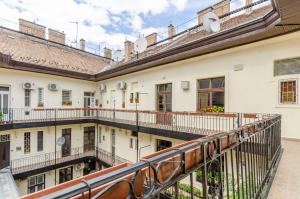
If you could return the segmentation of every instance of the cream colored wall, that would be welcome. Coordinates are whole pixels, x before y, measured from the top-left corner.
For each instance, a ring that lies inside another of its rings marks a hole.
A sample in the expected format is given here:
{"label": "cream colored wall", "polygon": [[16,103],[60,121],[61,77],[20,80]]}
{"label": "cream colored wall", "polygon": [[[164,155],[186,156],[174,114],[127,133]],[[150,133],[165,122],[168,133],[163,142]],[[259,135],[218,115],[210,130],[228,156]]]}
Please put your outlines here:
{"label": "cream colored wall", "polygon": [[[45,174],[45,188],[47,188],[51,187],[55,185],[55,170],[49,170],[51,171],[46,171],[48,172],[37,174],[40,175]],[[25,195],[29,193],[27,193],[28,183],[28,179],[31,177],[28,177],[28,178],[16,180],[16,183],[19,190],[20,195]],[[73,167],[73,179],[84,176],[83,175],[83,169],[84,165],[83,163],[79,163],[81,164],[81,169],[77,169],[77,164],[68,166],[67,167]],[[59,184],[59,169],[61,169],[66,168],[66,167],[62,167],[56,170],[56,184]],[[35,174],[34,176],[36,176]]]}
{"label": "cream colored wall", "polygon": [[[36,84],[36,89],[31,91],[31,108],[36,108],[38,104],[38,87],[44,88],[44,107],[65,107],[69,108],[74,107],[83,107],[84,92],[95,92],[98,97],[99,91],[94,82],[62,77],[51,75],[20,71],[0,68],[0,86],[9,86],[11,91],[11,108],[24,108],[24,90],[21,85],[25,82],[32,82]],[[62,90],[72,90],[72,106],[62,106]],[[58,91],[52,91],[48,90],[48,83],[54,83],[58,85]]]}
{"label": "cream colored wall", "polygon": [[[156,95],[155,90],[157,84],[172,83],[173,88],[172,99],[172,106],[173,111],[196,111],[196,84],[198,79],[225,76],[225,111],[231,112],[278,113],[283,115],[282,124],[282,137],[296,138],[300,139],[300,133],[297,127],[298,119],[300,115],[300,105],[279,105],[278,98],[278,83],[279,79],[299,78],[300,74],[275,77],[273,75],[273,64],[275,60],[296,57],[300,57],[300,32],[296,32],[291,34],[223,51],[187,60],[165,65],[160,67],[130,74],[99,82],[107,85],[107,92],[103,94],[104,103],[104,107],[111,108],[110,95],[110,91],[114,89],[119,96],[121,91],[116,89],[117,82],[122,81],[127,82],[128,86],[126,93],[126,108],[130,109],[134,109],[135,105],[129,103],[129,95],[132,89],[131,85],[134,81],[139,83],[135,88],[138,92],[147,93],[141,95],[138,109],[146,109],[155,110]],[[181,81],[190,81],[190,88],[187,92],[181,89]],[[243,65],[243,71],[234,71],[234,65]],[[121,108],[121,98],[118,99],[116,108]],[[300,87],[298,84],[298,91]]]}

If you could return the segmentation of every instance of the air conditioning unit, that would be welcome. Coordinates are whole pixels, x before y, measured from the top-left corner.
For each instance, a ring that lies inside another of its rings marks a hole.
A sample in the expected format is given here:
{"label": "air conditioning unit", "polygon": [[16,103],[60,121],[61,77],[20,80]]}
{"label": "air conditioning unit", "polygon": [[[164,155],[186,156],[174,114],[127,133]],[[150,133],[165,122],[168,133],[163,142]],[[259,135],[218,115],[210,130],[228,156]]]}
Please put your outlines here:
{"label": "air conditioning unit", "polygon": [[27,82],[23,83],[23,89],[25,89],[34,90],[35,88],[35,83],[30,82]]}
{"label": "air conditioning unit", "polygon": [[127,85],[126,82],[122,81],[118,83],[118,89],[122,90],[126,90]]}
{"label": "air conditioning unit", "polygon": [[100,91],[101,93],[106,91],[106,85],[104,84],[100,84]]}
{"label": "air conditioning unit", "polygon": [[59,85],[55,84],[52,83],[48,85],[48,89],[52,91],[57,91],[58,90],[58,86]]}
{"label": "air conditioning unit", "polygon": [[189,90],[190,86],[190,82],[188,81],[181,81],[181,88],[184,90]]}

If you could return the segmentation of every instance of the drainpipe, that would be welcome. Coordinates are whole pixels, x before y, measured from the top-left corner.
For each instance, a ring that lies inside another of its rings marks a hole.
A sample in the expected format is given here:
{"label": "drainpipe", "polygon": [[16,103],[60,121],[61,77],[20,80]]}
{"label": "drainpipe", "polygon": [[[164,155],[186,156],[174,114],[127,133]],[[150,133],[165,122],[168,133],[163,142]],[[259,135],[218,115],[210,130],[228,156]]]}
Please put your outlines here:
{"label": "drainpipe", "polygon": [[[55,166],[56,164],[56,160],[57,150],[56,146],[57,148],[56,144],[57,136],[57,128],[56,124],[57,126],[56,122],[57,118],[56,119],[57,115],[57,109],[55,109],[55,119],[54,117],[55,121],[54,120],[55,124],[54,126],[55,128],[55,144],[54,142],[55,146]],[[56,166],[55,168],[55,186],[57,183],[57,177],[56,174],[57,176],[56,170]]]}

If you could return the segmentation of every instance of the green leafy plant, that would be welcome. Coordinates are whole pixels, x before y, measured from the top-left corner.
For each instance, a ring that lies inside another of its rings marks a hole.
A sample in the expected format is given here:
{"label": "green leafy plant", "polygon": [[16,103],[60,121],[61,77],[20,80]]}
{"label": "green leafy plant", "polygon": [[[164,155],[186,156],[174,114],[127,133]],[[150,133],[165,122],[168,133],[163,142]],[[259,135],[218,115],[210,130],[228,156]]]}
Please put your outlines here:
{"label": "green leafy plant", "polygon": [[213,106],[211,107],[203,108],[199,111],[203,112],[207,112],[220,113],[224,112],[224,107],[220,106]]}
{"label": "green leafy plant", "polygon": [[3,114],[1,110],[0,112],[0,121],[4,120],[3,119]]}

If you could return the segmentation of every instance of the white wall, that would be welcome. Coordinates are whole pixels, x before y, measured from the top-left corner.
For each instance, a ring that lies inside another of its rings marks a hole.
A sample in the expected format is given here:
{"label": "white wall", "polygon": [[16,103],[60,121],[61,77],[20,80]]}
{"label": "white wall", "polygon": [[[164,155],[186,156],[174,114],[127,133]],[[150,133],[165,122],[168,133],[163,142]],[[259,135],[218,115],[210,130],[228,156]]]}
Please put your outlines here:
{"label": "white wall", "polygon": [[[110,97],[111,90],[115,90],[117,82],[122,81],[127,82],[128,86],[126,93],[126,108],[131,109],[135,108],[135,103],[129,104],[129,95],[132,89],[132,83],[139,83],[134,89],[139,92],[146,93],[141,95],[138,109],[146,109],[155,110],[156,94],[156,84],[171,83],[173,87],[172,106],[173,111],[196,111],[196,84],[198,79],[225,76],[225,111],[230,112],[272,113],[278,113],[283,115],[282,126],[282,136],[292,138],[300,138],[300,133],[297,127],[298,119],[300,115],[300,107],[299,103],[295,105],[279,105],[278,99],[278,85],[279,79],[295,78],[299,78],[300,74],[294,75],[274,77],[273,72],[274,60],[296,57],[300,57],[300,32],[296,32],[291,34],[263,41],[248,45],[219,52],[154,68],[99,82],[107,85],[107,92],[103,94],[104,106],[108,108],[111,106]],[[181,81],[190,81],[190,89],[186,91],[181,90]],[[234,71],[234,65],[243,65],[243,71]],[[117,108],[121,108],[121,102],[119,97],[117,103]],[[121,94],[121,90],[116,90],[117,95]],[[298,92],[300,87],[298,84]]]}
{"label": "white wall", "polygon": [[[11,95],[11,108],[24,108],[25,104],[24,99],[24,90],[21,85],[25,82],[32,82],[36,84],[36,89],[31,91],[31,108],[36,108],[38,104],[38,87],[44,88],[44,107],[65,107],[69,108],[76,107],[83,107],[84,92],[94,92],[97,94],[99,93],[99,89],[97,89],[96,84],[93,82],[75,79],[62,77],[51,75],[20,71],[0,68],[0,86],[9,86]],[[62,106],[62,90],[72,90],[72,106]],[[49,83],[56,83],[59,87],[58,91],[51,91],[47,88]]]}

